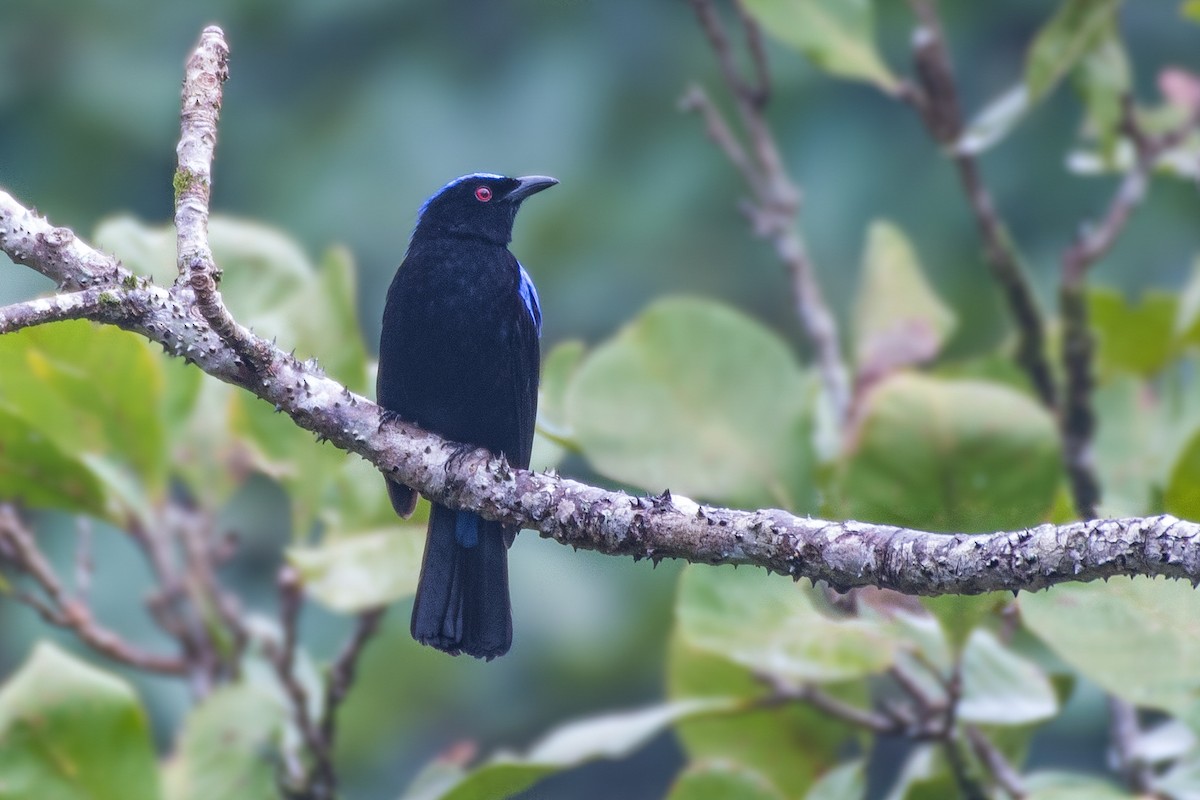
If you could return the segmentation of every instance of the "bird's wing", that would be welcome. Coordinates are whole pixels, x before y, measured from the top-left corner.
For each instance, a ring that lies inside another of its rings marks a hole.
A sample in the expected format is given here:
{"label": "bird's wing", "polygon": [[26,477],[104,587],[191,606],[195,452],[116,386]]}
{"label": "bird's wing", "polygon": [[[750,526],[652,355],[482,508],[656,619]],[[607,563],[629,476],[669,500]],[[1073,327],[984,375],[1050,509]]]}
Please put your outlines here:
{"label": "bird's wing", "polygon": [[516,328],[516,340],[513,344],[513,385],[517,425],[515,446],[510,452],[510,462],[519,467],[528,467],[531,454],[536,417],[540,362],[540,348],[539,341],[542,319],[540,304],[536,290],[528,274],[517,261],[520,278],[519,293],[524,313],[519,315],[519,322]]}

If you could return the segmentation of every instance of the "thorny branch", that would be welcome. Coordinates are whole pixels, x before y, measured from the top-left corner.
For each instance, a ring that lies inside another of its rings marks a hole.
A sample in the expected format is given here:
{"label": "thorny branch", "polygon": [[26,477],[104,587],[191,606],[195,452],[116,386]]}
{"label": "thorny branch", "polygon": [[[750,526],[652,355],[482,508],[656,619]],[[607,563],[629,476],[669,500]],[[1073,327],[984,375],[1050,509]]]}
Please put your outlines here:
{"label": "thorny branch", "polygon": [[850,403],[850,386],[834,317],[823,296],[814,266],[796,226],[802,193],[788,175],[773,134],[763,113],[771,92],[765,52],[758,24],[748,15],[739,0],[734,1],[740,26],[743,28],[753,67],[752,79],[745,78],[736,63],[733,47],[712,0],[689,0],[720,66],[722,77],[732,97],[745,138],[744,147],[704,89],[692,85],[681,101],[682,108],[699,113],[705,123],[707,132],[746,181],[751,197],[743,206],[755,233],[771,242],[791,277],[795,311],[814,349],[815,357],[838,426],[848,418]]}
{"label": "thorny branch", "polygon": [[[188,66],[177,187],[181,280],[169,289],[134,276],[116,262],[0,191],[0,251],[56,281],[61,294],[0,309],[0,333],[57,320],[85,318],[137,332],[204,370],[273,404],[300,425],[450,507],[475,509],[487,518],[533,529],[564,544],[638,558],[681,558],[699,563],[756,565],[798,579],[824,580],[834,587],[877,586],[914,594],[971,593],[1027,589],[1119,575],[1160,575],[1200,582],[1200,525],[1168,516],[1090,521],[983,535],[939,534],[890,526],[800,518],[779,510],[740,511],[701,505],[681,496],[640,497],[604,490],[555,476],[514,469],[482,451],[458,459],[459,448],[417,428],[384,420],[377,406],[326,377],[314,363],[301,363],[238,325],[221,302],[206,233],[211,162],[228,52],[219,29],[209,27]],[[835,331],[794,223],[799,201],[761,112],[771,92],[759,30],[737,6],[755,72],[749,80],[736,70],[729,40],[709,0],[692,0],[735,100],[747,144],[743,146],[703,90],[692,90],[686,103],[701,113],[712,136],[743,175],[753,195],[751,218],[794,273],[798,309],[814,343],[831,397],[844,413],[849,391]],[[162,587],[153,604],[161,626],[184,644],[184,657],[162,657],[129,648],[76,608],[20,527],[0,523],[0,557],[32,578],[49,600],[30,594],[18,595],[54,624],[70,628],[88,645],[124,663],[171,674],[188,673],[188,648],[211,648],[177,607],[184,587],[177,568],[160,542],[137,528],[130,532],[144,549]],[[332,783],[331,754],[337,708],[353,680],[358,659],[380,622],[382,610],[366,612],[327,676],[319,715],[310,712],[308,693],[295,674],[295,646],[301,601],[299,585],[281,585],[284,638],[273,657],[312,760],[308,775]],[[956,164],[1023,335],[1020,358],[1045,402],[1056,400],[1043,350],[1041,317],[1014,249],[971,157],[956,155]],[[910,702],[873,711],[853,708],[813,687],[776,698],[802,701],[868,730],[949,737],[955,727],[954,702],[928,696],[909,675],[892,672]],[[920,86],[908,95],[940,142],[949,142],[962,127],[949,64],[930,5],[913,0],[931,38],[918,39]],[[972,749],[1010,796],[1023,797],[1019,777],[979,733],[960,725]],[[236,625],[238,610],[223,598],[210,568],[193,583],[244,645],[245,631]],[[185,573],[193,579],[192,561],[214,555],[184,537]],[[1100,257],[1110,244],[1103,232],[1083,249],[1084,259]],[[1099,230],[1120,231],[1124,218],[1110,210]],[[219,667],[209,666],[203,680],[220,679]]]}

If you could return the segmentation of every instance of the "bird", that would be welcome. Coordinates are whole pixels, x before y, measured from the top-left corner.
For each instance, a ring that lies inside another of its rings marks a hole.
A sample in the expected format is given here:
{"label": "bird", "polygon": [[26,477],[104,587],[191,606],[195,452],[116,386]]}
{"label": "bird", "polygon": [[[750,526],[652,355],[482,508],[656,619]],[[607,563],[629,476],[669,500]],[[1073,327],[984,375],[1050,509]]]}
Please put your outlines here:
{"label": "bird", "polygon": [[[536,416],[542,313],[537,291],[528,273],[509,250],[516,213],[527,198],[559,183],[555,178],[537,175],[515,178],[483,172],[464,175],[446,184],[421,206],[408,248],[387,292],[380,335],[377,399],[385,413],[456,443],[467,451],[482,447],[520,469],[529,467]],[[473,513],[433,503],[411,621],[413,639],[452,655],[465,654],[488,661],[509,651],[513,634],[506,554],[518,531]],[[386,487],[395,512],[405,518],[414,511],[418,497],[412,488],[388,478]]]}

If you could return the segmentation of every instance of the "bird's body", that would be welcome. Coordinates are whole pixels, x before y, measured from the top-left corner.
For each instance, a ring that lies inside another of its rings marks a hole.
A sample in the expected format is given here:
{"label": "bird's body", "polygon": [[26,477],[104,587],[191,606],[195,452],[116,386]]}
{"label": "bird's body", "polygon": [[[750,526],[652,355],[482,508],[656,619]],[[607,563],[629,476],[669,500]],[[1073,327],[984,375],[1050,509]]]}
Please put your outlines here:
{"label": "bird's body", "polygon": [[[518,179],[478,173],[451,182],[423,206],[407,254],[388,291],[381,334],[377,395],[380,405],[404,420],[458,443],[487,449],[521,468],[529,465],[536,412],[541,312],[531,280],[507,248],[516,211],[524,197],[554,184],[553,179],[538,177]],[[453,654],[462,653],[489,659],[507,652],[512,638],[507,576],[507,549],[516,533],[473,513],[432,505],[426,548],[413,611],[412,634],[417,640]],[[403,516],[412,512],[417,497],[411,488],[389,481],[388,488],[395,510]]]}

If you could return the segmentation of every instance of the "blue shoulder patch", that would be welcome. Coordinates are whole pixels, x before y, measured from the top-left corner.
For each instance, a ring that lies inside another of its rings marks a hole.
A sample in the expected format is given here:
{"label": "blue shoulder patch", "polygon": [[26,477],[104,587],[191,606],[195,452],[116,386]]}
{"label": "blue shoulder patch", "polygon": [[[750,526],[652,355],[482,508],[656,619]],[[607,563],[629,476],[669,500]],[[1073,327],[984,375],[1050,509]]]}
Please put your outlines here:
{"label": "blue shoulder patch", "polygon": [[518,262],[520,276],[519,287],[519,292],[527,310],[535,324],[538,335],[540,336],[542,327],[542,316],[538,294],[531,278],[522,265]]}
{"label": "blue shoulder patch", "polygon": [[446,184],[423,202],[418,212],[418,219],[422,216],[434,198],[451,188],[466,181],[481,179],[496,179],[503,180],[505,176],[493,173],[479,172],[458,177]]}

